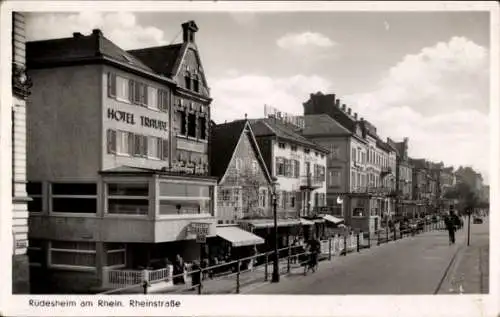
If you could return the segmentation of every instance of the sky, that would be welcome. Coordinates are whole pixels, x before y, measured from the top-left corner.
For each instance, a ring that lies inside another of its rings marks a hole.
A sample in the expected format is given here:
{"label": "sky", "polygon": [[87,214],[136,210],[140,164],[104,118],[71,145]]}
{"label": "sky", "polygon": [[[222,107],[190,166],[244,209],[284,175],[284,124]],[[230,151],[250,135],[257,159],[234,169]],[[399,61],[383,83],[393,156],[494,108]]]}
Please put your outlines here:
{"label": "sky", "polygon": [[296,115],[303,115],[303,104],[313,92],[333,93],[362,117],[374,124],[380,136],[398,141],[409,137],[409,155],[455,166],[470,166],[482,173],[487,183],[489,175],[489,57],[490,53],[489,12],[254,12],[129,12],[29,13],[26,20],[28,41],[72,36],[72,32],[90,33],[93,28],[100,28],[105,36],[124,49],[139,48],[177,43],[182,40],[181,23],[194,19],[199,27],[196,39],[213,100],[212,105],[212,119],[218,123],[243,118],[246,113],[249,118],[263,117],[265,104]]}

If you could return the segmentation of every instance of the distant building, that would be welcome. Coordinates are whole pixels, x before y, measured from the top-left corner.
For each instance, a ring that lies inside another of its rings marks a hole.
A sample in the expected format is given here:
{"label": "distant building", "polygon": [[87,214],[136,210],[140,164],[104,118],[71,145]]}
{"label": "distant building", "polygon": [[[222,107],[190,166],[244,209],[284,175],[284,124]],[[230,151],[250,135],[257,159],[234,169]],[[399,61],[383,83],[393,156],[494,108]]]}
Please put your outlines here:
{"label": "distant building", "polygon": [[30,257],[38,292],[85,292],[108,287],[112,277],[122,274],[124,269],[141,272],[145,268],[180,254],[187,261],[199,259],[203,252],[195,240],[199,236],[215,236],[216,220],[215,191],[217,180],[209,175],[208,157],[210,128],[210,96],[195,38],[198,29],[193,20],[183,24],[183,43],[125,52],[96,29],[88,37],[77,32],[70,38],[31,42],[27,46],[28,63],[33,80],[33,92],[28,114],[28,190],[35,202],[30,209],[30,245],[35,252]]}

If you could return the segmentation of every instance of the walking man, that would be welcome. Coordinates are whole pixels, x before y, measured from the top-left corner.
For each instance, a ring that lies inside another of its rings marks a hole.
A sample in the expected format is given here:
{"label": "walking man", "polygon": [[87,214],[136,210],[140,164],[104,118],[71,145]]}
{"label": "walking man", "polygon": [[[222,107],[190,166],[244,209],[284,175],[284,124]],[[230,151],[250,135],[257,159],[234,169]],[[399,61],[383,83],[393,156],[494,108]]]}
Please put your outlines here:
{"label": "walking man", "polygon": [[457,216],[454,214],[453,210],[450,210],[450,215],[445,218],[445,224],[447,231],[448,229],[449,237],[449,243],[450,245],[455,243],[456,220]]}

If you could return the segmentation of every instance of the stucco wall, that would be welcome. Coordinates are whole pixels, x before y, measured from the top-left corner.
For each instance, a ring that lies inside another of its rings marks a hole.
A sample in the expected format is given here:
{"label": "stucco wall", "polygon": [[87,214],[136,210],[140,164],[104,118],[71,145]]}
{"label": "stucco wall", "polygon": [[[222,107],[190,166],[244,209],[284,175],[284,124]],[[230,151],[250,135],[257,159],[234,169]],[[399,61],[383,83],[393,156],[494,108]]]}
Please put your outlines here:
{"label": "stucco wall", "polygon": [[100,164],[101,134],[100,130],[101,112],[100,108],[102,85],[101,81],[102,67],[95,65],[84,66],[66,67],[29,71],[33,81],[32,94],[30,98],[27,114],[28,141],[28,179],[32,180],[77,179],[96,179]]}

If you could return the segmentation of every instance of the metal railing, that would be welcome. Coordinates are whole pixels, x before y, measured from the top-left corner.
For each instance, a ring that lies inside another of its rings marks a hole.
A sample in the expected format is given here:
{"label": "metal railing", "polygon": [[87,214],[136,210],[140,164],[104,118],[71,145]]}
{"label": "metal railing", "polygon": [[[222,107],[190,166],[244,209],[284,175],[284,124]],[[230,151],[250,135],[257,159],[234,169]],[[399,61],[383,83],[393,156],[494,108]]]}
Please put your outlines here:
{"label": "metal railing", "polygon": [[[270,281],[273,268],[274,251],[270,251],[207,267],[192,267],[184,272],[166,277],[155,282],[168,282],[172,285],[166,289],[151,292],[160,293],[189,294],[239,294],[243,286]],[[386,228],[376,231],[374,235],[360,231],[356,233],[352,232],[338,235],[320,241],[320,252],[318,256],[318,261],[332,261],[332,257],[346,256],[350,253],[358,253],[362,250],[407,237],[430,231],[445,230],[444,221],[426,223],[421,227],[403,229],[393,228]],[[311,252],[303,245],[285,247],[278,250],[280,274],[291,275],[296,274],[307,275],[310,268],[309,264]],[[108,291],[100,294],[141,293],[148,294],[155,281],[148,279],[152,274],[147,274],[144,280],[128,287]]]}

